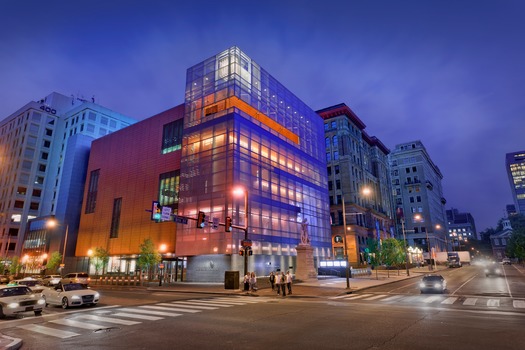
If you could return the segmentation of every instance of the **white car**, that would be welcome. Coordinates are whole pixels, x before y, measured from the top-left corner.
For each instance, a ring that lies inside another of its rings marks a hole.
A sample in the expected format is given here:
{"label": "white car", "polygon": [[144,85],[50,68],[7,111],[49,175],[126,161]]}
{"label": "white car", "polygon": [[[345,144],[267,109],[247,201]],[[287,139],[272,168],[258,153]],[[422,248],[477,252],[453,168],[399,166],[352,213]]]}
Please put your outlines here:
{"label": "white car", "polygon": [[45,287],[42,292],[42,296],[45,301],[45,305],[60,305],[65,309],[72,306],[88,305],[89,306],[96,305],[99,301],[100,296],[99,293],[79,283],[72,283],[62,284],[60,283],[53,287]]}
{"label": "white car", "polygon": [[62,279],[61,275],[45,275],[42,280],[44,285],[47,286],[52,286],[57,284],[60,283],[61,279]]}
{"label": "white car", "polygon": [[45,300],[39,295],[34,293],[29,287],[18,285],[16,286],[0,286],[0,318],[4,318],[6,316],[13,316],[20,313],[30,312],[34,312],[35,316],[40,316],[45,304]]}
{"label": "white car", "polygon": [[29,287],[33,292],[37,294],[41,293],[44,287],[43,286],[41,281],[37,279],[35,279],[31,277],[27,277],[22,279],[12,281],[7,285],[9,286],[16,285],[20,285]]}

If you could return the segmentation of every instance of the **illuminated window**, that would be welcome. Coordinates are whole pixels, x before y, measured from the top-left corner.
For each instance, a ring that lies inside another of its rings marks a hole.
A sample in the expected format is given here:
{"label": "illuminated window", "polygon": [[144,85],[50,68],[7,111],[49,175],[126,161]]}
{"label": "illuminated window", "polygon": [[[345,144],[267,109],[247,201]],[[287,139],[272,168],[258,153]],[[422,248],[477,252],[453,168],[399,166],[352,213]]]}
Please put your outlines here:
{"label": "illuminated window", "polygon": [[168,124],[164,125],[163,129],[162,148],[162,154],[166,154],[181,149],[182,134],[183,128],[183,118],[175,121]]}

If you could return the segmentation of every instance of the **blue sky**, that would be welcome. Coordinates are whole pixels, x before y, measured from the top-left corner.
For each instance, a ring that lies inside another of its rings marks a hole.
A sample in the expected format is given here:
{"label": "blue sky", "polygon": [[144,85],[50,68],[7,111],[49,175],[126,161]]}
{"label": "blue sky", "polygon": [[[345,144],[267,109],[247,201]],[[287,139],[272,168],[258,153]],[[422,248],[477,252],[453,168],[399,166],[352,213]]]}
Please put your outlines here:
{"label": "blue sky", "polygon": [[53,91],[91,98],[111,109],[138,119],[145,118],[184,102],[185,69],[235,44],[314,110],[340,103],[346,103],[363,121],[369,134],[377,137],[390,149],[403,142],[420,139],[444,175],[443,186],[448,209],[452,207],[473,213],[479,231],[495,225],[504,214],[505,205],[512,202],[504,161],[506,152],[525,150],[525,1],[497,0],[332,1],[281,0],[253,1],[169,1],[95,0],[87,2],[71,1],[3,1],[0,6],[0,119],[5,118],[31,100],[38,100]]}

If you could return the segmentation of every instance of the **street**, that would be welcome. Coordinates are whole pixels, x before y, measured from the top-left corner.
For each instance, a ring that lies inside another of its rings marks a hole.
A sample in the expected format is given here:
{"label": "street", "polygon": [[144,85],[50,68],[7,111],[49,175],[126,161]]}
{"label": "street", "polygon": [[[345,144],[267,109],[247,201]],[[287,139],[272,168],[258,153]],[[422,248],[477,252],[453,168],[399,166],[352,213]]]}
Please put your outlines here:
{"label": "street", "polygon": [[[101,290],[103,298],[99,306],[64,310],[57,307],[47,308],[43,317],[0,320],[0,330],[3,335],[24,339],[22,349],[40,349],[44,348],[63,349],[152,349],[198,349],[203,348],[228,349],[280,347],[310,349],[328,348],[333,349],[436,349],[453,348],[470,349],[489,348],[522,349],[522,326],[525,322],[525,310],[523,290],[524,276],[512,266],[505,266],[505,277],[485,277],[480,266],[439,271],[448,281],[448,291],[443,294],[420,294],[418,287],[419,277],[373,287],[355,293],[326,297],[295,295],[284,298],[270,293],[263,296],[181,293],[144,290]],[[344,284],[344,278],[336,283]]]}

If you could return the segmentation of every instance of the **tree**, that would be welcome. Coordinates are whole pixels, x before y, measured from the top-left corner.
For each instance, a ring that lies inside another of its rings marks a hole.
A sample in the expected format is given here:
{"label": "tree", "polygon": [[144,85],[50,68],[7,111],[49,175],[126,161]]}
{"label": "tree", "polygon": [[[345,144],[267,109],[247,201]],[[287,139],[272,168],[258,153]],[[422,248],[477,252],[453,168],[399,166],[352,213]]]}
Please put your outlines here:
{"label": "tree", "polygon": [[511,258],[516,258],[520,261],[523,261],[525,258],[525,234],[518,232],[513,231],[507,243],[506,251],[506,255]]}
{"label": "tree", "polygon": [[51,270],[56,272],[57,266],[58,268],[62,261],[62,255],[57,251],[50,253],[50,255],[48,261],[46,265],[46,268]]}
{"label": "tree", "polygon": [[10,274],[15,275],[15,276],[19,274],[22,268],[22,264],[19,257],[18,256],[14,256],[11,260],[11,265],[9,270]]}
{"label": "tree", "polygon": [[[152,274],[152,267],[156,266],[160,262],[162,258],[161,254],[155,248],[153,241],[149,238],[144,240],[142,244],[139,245],[140,251],[140,255],[137,261],[137,264],[141,270],[146,270],[148,275],[149,280],[151,280]],[[141,282],[142,280],[142,272],[141,274]]]}
{"label": "tree", "polygon": [[94,252],[90,260],[90,264],[94,266],[95,268],[95,275],[99,275],[97,274],[101,269],[103,274],[105,269],[107,266],[109,262],[109,252],[105,249],[101,247],[96,247]]}

